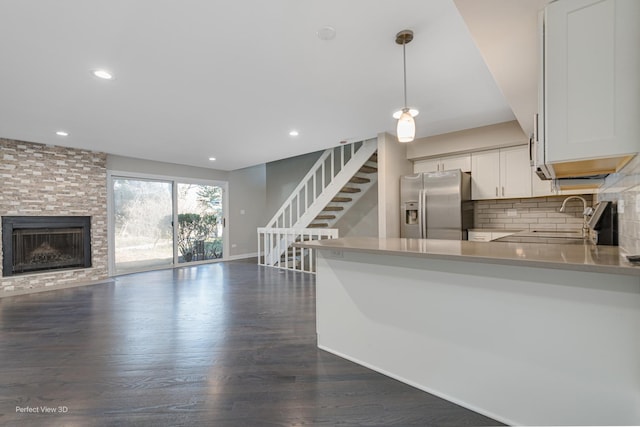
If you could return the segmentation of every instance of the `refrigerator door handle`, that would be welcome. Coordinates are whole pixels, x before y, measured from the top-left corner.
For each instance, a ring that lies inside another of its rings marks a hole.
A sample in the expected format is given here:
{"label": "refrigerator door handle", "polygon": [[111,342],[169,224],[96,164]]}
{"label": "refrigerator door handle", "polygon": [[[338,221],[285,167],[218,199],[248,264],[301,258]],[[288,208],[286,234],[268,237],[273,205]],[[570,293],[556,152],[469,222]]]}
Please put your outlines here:
{"label": "refrigerator door handle", "polygon": [[426,190],[420,190],[420,211],[421,223],[420,230],[421,238],[427,238],[427,220],[426,197]]}
{"label": "refrigerator door handle", "polygon": [[418,195],[418,229],[419,237],[422,237],[422,191],[424,190],[419,190]]}

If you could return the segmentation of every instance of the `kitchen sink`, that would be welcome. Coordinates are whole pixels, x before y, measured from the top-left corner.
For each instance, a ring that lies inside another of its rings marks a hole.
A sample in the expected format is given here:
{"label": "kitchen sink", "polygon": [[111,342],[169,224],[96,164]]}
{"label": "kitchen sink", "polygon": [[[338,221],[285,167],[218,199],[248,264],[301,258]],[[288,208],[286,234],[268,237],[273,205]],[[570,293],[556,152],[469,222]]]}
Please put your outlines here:
{"label": "kitchen sink", "polygon": [[582,230],[533,230],[529,231],[525,231],[502,238],[497,239],[496,241],[527,243],[541,243],[564,244],[587,244],[591,242],[582,236]]}

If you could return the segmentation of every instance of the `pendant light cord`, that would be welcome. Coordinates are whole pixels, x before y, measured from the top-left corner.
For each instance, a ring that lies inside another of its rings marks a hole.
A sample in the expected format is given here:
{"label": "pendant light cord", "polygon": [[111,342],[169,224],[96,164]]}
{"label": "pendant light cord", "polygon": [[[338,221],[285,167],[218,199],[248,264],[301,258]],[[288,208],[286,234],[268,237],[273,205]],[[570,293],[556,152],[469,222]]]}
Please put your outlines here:
{"label": "pendant light cord", "polygon": [[406,79],[407,81],[406,74],[406,50],[405,52],[406,47],[406,43],[404,42],[402,43],[403,49],[403,66],[404,86],[404,107],[407,108],[407,88]]}

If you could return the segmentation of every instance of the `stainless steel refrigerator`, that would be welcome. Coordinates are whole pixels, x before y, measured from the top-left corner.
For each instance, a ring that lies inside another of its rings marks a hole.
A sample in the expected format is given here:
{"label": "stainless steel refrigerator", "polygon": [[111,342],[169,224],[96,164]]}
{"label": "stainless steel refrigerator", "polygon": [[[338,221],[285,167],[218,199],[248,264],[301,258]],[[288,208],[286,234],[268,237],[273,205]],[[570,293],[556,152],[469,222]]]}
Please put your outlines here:
{"label": "stainless steel refrigerator", "polygon": [[457,169],[439,172],[424,173],[402,176],[400,182],[401,206],[401,237],[458,240],[467,240],[467,230],[473,227],[473,203],[471,199],[471,178],[469,174]]}

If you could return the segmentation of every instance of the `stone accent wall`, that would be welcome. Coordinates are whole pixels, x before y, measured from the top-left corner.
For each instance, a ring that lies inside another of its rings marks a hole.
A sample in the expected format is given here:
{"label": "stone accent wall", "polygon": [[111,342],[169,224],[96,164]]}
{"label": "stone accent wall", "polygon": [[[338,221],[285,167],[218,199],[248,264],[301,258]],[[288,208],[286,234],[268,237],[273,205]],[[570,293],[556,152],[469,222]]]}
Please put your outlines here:
{"label": "stone accent wall", "polygon": [[18,141],[0,138],[0,216],[10,215],[47,216],[55,215],[74,216],[91,216],[92,268],[0,277],[0,296],[18,291],[33,290],[87,283],[108,279],[107,194],[106,163],[106,154],[77,149]]}
{"label": "stone accent wall", "polygon": [[[574,199],[567,202],[566,209],[564,213],[558,212],[566,196],[550,196],[546,197],[515,199],[487,200],[476,201],[474,205],[475,224],[473,228],[493,228],[531,230],[572,230],[581,229],[583,225],[583,203],[579,200]],[[580,196],[586,199],[589,206],[593,205],[593,195],[587,194]]]}
{"label": "stone accent wall", "polygon": [[[626,254],[640,254],[640,155],[636,155],[619,173],[609,175],[606,180],[601,192],[598,196],[598,200],[612,201],[618,204],[619,245],[622,252]],[[620,205],[624,205],[622,209]]]}

